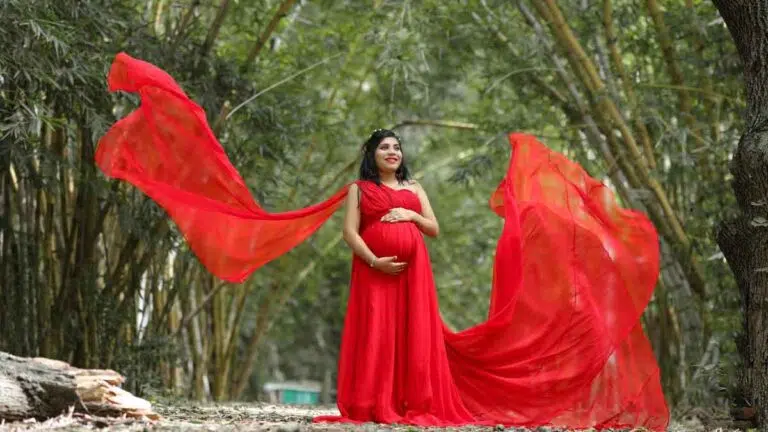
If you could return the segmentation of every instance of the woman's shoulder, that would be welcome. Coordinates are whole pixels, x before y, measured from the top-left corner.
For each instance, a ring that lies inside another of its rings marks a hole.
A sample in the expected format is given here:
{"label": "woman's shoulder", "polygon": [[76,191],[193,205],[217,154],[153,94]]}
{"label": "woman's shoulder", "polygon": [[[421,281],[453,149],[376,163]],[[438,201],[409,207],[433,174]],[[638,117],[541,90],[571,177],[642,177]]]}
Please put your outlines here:
{"label": "woman's shoulder", "polygon": [[353,192],[368,194],[375,190],[379,186],[375,182],[368,180],[363,179],[359,179],[354,181],[350,187],[350,191]]}
{"label": "woman's shoulder", "polygon": [[424,190],[422,186],[417,180],[410,179],[406,181],[406,185],[407,184],[409,189],[418,194],[420,193],[424,193]]}

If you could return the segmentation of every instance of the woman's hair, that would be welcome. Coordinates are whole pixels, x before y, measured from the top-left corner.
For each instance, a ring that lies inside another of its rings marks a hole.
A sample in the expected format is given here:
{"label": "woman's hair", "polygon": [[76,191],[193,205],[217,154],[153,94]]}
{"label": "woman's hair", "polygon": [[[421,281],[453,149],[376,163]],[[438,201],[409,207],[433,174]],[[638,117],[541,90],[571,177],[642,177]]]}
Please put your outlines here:
{"label": "woman's hair", "polygon": [[[382,140],[389,137],[395,138],[401,146],[401,152],[403,151],[402,146],[402,142],[400,138],[395,132],[385,129],[376,129],[362,146],[363,157],[361,161],[359,179],[371,181],[379,185],[380,181],[379,170],[376,163],[375,157],[375,153]],[[404,152],[403,154],[400,165],[394,174],[399,184],[410,179],[410,175],[406,163]]]}

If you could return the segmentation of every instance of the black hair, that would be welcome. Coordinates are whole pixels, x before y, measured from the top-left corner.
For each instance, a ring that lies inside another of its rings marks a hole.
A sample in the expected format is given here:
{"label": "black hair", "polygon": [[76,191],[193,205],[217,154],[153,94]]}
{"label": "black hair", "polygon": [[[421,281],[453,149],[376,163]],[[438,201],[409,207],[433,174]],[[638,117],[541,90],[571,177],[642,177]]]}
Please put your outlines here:
{"label": "black hair", "polygon": [[[382,140],[389,137],[395,138],[401,146],[401,152],[403,151],[402,146],[402,142],[400,138],[395,132],[385,129],[376,129],[365,142],[362,147],[363,157],[360,167],[359,178],[363,180],[371,181],[379,185],[381,184],[379,173],[375,158],[375,153]],[[400,165],[394,174],[399,184],[411,179],[406,163],[406,159],[403,152]]]}

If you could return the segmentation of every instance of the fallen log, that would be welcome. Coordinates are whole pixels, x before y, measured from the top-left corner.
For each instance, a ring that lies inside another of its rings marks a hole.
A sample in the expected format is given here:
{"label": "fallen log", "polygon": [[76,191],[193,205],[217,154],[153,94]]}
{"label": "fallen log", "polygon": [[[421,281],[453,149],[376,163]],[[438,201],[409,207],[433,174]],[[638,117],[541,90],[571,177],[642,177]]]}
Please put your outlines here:
{"label": "fallen log", "polygon": [[124,381],[124,377],[113,370],[87,369],[75,368],[65,362],[43,358],[23,358],[0,352],[0,419],[11,421],[32,418],[42,419],[54,417],[73,409],[77,411],[100,416],[124,416],[140,418],[159,419],[158,415],[152,411],[151,404],[146,400],[136,397],[119,387]]}

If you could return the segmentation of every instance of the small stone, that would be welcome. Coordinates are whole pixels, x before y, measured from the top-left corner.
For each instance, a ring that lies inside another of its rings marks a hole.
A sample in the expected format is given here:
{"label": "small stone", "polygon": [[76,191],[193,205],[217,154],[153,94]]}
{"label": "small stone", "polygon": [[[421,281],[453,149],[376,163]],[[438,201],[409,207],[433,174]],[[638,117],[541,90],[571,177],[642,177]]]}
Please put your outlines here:
{"label": "small stone", "polygon": [[300,426],[298,423],[292,422],[291,423],[287,423],[283,424],[278,427],[278,432],[299,432],[300,430]]}

